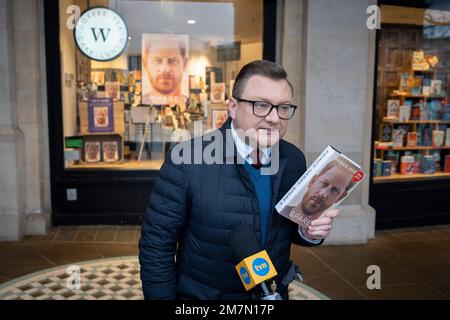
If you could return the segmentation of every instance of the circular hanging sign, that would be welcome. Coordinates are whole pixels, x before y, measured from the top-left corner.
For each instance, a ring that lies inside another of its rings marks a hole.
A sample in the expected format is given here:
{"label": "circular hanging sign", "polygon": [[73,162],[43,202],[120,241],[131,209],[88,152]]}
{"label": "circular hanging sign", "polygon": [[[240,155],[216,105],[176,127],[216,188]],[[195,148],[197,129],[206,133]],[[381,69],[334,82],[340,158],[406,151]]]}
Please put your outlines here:
{"label": "circular hanging sign", "polygon": [[128,31],[127,26],[124,20],[117,12],[105,7],[93,7],[82,13],[75,26],[74,33],[75,42],[82,53],[91,59],[98,61],[109,61],[115,59],[123,52],[127,45],[128,39]]}

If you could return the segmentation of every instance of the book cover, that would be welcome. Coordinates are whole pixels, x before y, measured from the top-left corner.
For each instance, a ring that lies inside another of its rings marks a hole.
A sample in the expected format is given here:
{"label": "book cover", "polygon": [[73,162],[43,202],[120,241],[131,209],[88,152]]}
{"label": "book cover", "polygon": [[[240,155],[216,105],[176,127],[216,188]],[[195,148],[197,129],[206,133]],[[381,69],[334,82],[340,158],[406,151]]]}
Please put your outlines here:
{"label": "book cover", "polygon": [[373,162],[372,173],[373,177],[381,176],[382,174],[382,164],[381,159],[374,159]]}
{"label": "book cover", "polygon": [[442,87],[442,80],[431,80],[431,95],[433,95],[437,96],[441,95]]}
{"label": "book cover", "polygon": [[115,100],[120,100],[120,82],[105,82],[105,88],[106,96]]}
{"label": "book cover", "polygon": [[115,162],[119,160],[118,150],[118,146],[116,141],[104,141],[103,143],[102,141],[103,160],[106,162]]}
{"label": "book cover", "polygon": [[387,103],[387,117],[391,119],[398,119],[399,116],[400,100],[393,99],[389,99]]}
{"label": "book cover", "polygon": [[445,135],[444,131],[440,130],[433,130],[432,135],[432,146],[435,147],[442,147],[444,144],[444,139]]}
{"label": "book cover", "polygon": [[322,216],[328,209],[333,208],[343,201],[360,182],[365,176],[359,165],[355,164],[354,162],[331,146],[328,146],[322,153],[278,203],[275,208],[280,215],[296,223],[305,227],[309,226],[311,222]]}
{"label": "book cover", "polygon": [[410,147],[416,147],[417,145],[417,132],[408,132],[407,135],[407,146]]}
{"label": "book cover", "polygon": [[445,132],[446,132],[445,137],[445,146],[450,146],[450,128],[447,128]]}
{"label": "book cover", "polygon": [[415,161],[414,164],[413,173],[420,173],[421,171],[421,165],[423,158],[423,154],[419,152],[420,153],[415,154],[414,157]]}
{"label": "book cover", "polygon": [[392,162],[389,160],[384,160],[382,163],[382,175],[385,176],[390,176],[392,172]]}
{"label": "book cover", "polygon": [[441,106],[443,107],[442,108],[441,119],[445,121],[450,121],[450,104],[445,104]]}
{"label": "book cover", "polygon": [[450,155],[446,155],[445,157],[445,161],[444,170],[446,173],[450,173]]}
{"label": "book cover", "polygon": [[114,117],[113,98],[91,98],[88,102],[88,126],[90,132],[114,132]]}
{"label": "book cover", "polygon": [[424,131],[426,127],[426,125],[424,124],[418,124],[417,127],[417,146],[425,146],[424,141]]}
{"label": "book cover", "polygon": [[429,116],[428,108],[428,104],[423,102],[422,102],[420,106],[420,120],[428,120],[428,114]]}
{"label": "book cover", "polygon": [[392,135],[392,139],[393,147],[403,147],[403,130],[399,129],[393,129]]}
{"label": "book cover", "polygon": [[410,74],[408,73],[400,73],[400,81],[399,90],[402,91],[407,92],[409,89],[409,80]]}
{"label": "book cover", "polygon": [[392,132],[393,128],[391,124],[382,124],[381,127],[381,141],[384,142],[388,142],[392,141]]}
{"label": "book cover", "polygon": [[441,169],[441,151],[439,150],[432,150],[430,151],[431,157],[432,155],[435,162],[435,165],[436,171],[440,171]]}
{"label": "book cover", "polygon": [[431,146],[432,144],[432,134],[433,128],[429,126],[424,125],[423,138],[424,146]]}
{"label": "book cover", "polygon": [[405,155],[401,157],[401,172],[399,172],[403,175],[406,175],[413,174],[414,169],[414,165],[415,161],[414,157],[410,155]]}
{"label": "book cover", "polygon": [[399,121],[406,121],[410,120],[411,114],[411,107],[408,105],[401,105],[399,109]]}
{"label": "book cover", "polygon": [[424,155],[421,162],[421,173],[427,174],[431,174],[435,173],[435,162],[433,156],[429,155]]}
{"label": "book cover", "polygon": [[419,102],[414,103],[411,110],[411,115],[410,119],[413,120],[420,120],[420,116],[423,103],[424,102],[419,101]]}
{"label": "book cover", "polygon": [[438,100],[431,100],[429,103],[429,111],[428,109],[429,116],[429,120],[437,120],[441,119],[442,107],[442,105],[440,101]]}
{"label": "book cover", "polygon": [[385,152],[385,160],[390,160],[392,163],[391,172],[392,174],[396,174],[398,171],[398,166],[400,157],[400,152],[396,151],[390,151],[392,150]]}
{"label": "book cover", "polygon": [[84,161],[92,163],[93,162],[100,162],[101,157],[100,150],[100,142],[94,141],[89,141],[84,143]]}

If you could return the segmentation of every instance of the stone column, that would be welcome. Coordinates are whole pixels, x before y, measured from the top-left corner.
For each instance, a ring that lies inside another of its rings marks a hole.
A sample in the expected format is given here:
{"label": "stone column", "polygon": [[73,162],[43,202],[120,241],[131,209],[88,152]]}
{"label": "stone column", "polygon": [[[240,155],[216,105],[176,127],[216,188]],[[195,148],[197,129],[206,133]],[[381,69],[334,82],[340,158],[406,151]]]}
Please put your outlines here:
{"label": "stone column", "polygon": [[24,135],[18,125],[15,69],[16,63],[15,56],[13,24],[12,14],[13,12],[13,2],[6,0],[0,0],[0,221],[0,240],[19,240],[25,231],[26,195],[25,172],[25,150]]}
{"label": "stone column", "polygon": [[26,222],[28,235],[41,235],[46,233],[50,218],[49,187],[48,167],[49,163],[48,157],[47,110],[45,95],[46,84],[45,55],[43,13],[43,2],[36,0],[14,0],[13,5],[14,29],[16,65],[16,78],[18,123],[25,136],[26,186],[27,215]]}
{"label": "stone column", "polygon": [[0,30],[1,34],[0,45],[2,51],[0,65],[1,70],[0,125],[0,184],[0,214],[2,221],[0,225],[0,239],[15,240],[19,239],[26,234],[34,235],[45,234],[49,225],[50,208],[49,154],[48,149],[47,116],[44,44],[43,11],[42,1],[34,0],[0,0],[1,6]]}
{"label": "stone column", "polygon": [[[309,166],[328,145],[332,145],[361,165],[363,169],[368,175],[370,170],[370,153],[372,122],[372,102],[375,49],[375,31],[368,30],[366,26],[366,10],[372,1],[368,0],[331,0],[309,1],[285,0],[284,7],[285,18],[282,52],[282,61],[294,83],[295,90],[302,96],[295,98],[304,108],[291,123],[287,138],[301,148],[305,153]],[[369,177],[340,205],[341,215],[335,221],[333,232],[327,240],[327,244],[342,244],[365,243],[369,239],[374,237],[375,223],[375,211],[368,205],[369,193]]]}

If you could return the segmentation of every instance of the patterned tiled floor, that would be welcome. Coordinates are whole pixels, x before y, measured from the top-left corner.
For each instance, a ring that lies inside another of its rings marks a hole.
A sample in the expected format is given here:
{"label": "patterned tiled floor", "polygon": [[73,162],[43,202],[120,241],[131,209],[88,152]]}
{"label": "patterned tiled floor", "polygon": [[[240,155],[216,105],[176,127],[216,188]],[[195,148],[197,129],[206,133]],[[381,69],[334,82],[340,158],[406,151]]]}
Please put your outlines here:
{"label": "patterned tiled floor", "polygon": [[27,275],[3,284],[0,288],[0,300],[107,300],[137,300],[143,298],[139,276],[139,264],[137,258],[133,257],[125,257],[123,258],[114,258],[83,262],[54,268]]}
{"label": "patterned tiled floor", "polygon": [[[301,268],[304,278],[305,284],[321,292],[332,299],[450,299],[450,225],[397,230],[388,230],[376,233],[376,238],[363,245],[324,246],[312,248],[293,246],[291,250],[291,259]],[[140,226],[71,226],[54,228],[44,237],[28,237],[18,242],[0,242],[0,285],[22,276],[67,264],[76,264],[80,261],[99,260],[123,256],[137,256],[140,233]],[[367,266],[378,265],[381,271],[381,290],[368,290],[366,282],[368,277]]]}
{"label": "patterned tiled floor", "polygon": [[[139,300],[143,299],[141,284],[139,277],[139,263],[137,257],[119,257],[78,263],[54,268],[27,275],[0,285],[0,300]],[[291,300],[319,300],[328,298],[315,290],[301,283],[294,283],[289,287]]]}

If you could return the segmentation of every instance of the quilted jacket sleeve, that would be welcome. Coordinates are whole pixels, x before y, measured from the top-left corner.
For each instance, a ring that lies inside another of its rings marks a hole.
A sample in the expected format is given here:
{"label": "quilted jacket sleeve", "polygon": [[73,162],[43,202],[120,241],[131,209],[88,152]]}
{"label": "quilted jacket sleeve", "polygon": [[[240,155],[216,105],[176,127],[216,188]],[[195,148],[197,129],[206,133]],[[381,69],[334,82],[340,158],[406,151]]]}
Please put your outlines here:
{"label": "quilted jacket sleeve", "polygon": [[156,181],[145,215],[141,233],[141,238],[139,244],[139,258],[141,270],[141,278],[143,291],[145,299],[176,299],[176,274],[174,256],[175,258],[177,243],[183,232],[187,214],[187,180],[184,165],[175,165],[171,160],[169,155],[166,160],[161,169],[159,178]]}

